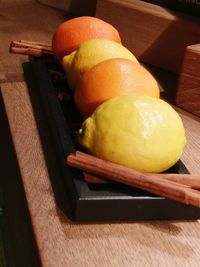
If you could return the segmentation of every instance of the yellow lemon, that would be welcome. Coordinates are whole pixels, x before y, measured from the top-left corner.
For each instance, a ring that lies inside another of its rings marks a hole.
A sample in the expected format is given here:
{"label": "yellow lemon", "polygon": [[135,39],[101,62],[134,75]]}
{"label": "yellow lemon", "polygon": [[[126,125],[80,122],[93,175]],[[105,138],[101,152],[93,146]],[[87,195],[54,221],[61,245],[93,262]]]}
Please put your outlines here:
{"label": "yellow lemon", "polygon": [[139,64],[135,56],[126,48],[122,45],[114,41],[102,39],[91,39],[84,42],[80,45],[79,49],[64,57],[63,56],[62,64],[64,68],[66,73],[67,79],[71,88],[75,88],[81,78],[83,74],[95,65],[107,59],[116,58],[125,58],[133,61]]}
{"label": "yellow lemon", "polygon": [[83,123],[80,133],[80,142],[82,146],[86,148],[88,152],[100,158],[145,172],[161,172],[166,170],[175,164],[180,158],[184,147],[186,143],[185,130],[181,119],[177,112],[166,102],[160,99],[141,95],[127,95],[115,97],[109,100],[100,105],[94,112],[91,117],[87,118]]}

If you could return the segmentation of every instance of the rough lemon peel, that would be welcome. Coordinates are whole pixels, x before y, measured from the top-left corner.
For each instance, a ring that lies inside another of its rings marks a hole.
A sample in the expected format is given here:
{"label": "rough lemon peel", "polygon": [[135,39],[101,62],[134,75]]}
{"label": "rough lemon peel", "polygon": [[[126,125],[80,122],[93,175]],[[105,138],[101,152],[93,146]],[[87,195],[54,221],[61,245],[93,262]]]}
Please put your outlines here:
{"label": "rough lemon peel", "polygon": [[[124,96],[116,97],[103,103],[84,123],[84,127],[86,127],[82,136],[81,143],[86,149],[90,153],[103,159],[127,166],[145,172],[161,172],[166,170],[173,166],[179,159],[186,144],[186,138],[183,124],[181,118],[169,104],[163,100],[157,99],[147,96],[141,96],[132,95],[130,96]],[[157,126],[160,131],[160,136],[152,134],[147,140],[143,140],[142,133],[143,128],[140,128],[141,121],[137,127],[140,135],[131,137],[132,133],[131,131],[127,134],[123,130],[122,125],[132,122],[134,111],[128,119],[123,116],[128,113],[123,108],[118,105],[118,111],[114,111],[115,102],[123,102],[130,109],[131,104],[137,111],[138,106],[131,103],[137,100],[138,101],[150,101],[153,109],[159,108],[161,113],[174,114],[174,121],[167,121],[165,116],[165,122],[168,127],[167,130],[159,125]],[[157,108],[155,103],[161,103],[161,110],[159,104]],[[178,132],[178,135],[174,134],[174,130]],[[103,121],[101,121],[101,116],[103,116]],[[103,132],[104,136],[99,135]]]}

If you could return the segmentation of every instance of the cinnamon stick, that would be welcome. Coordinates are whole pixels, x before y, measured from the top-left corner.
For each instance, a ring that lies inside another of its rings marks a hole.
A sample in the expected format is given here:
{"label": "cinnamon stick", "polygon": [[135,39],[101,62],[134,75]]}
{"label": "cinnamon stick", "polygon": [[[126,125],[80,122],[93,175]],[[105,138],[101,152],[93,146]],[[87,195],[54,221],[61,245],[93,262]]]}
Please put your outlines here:
{"label": "cinnamon stick", "polygon": [[[148,174],[153,177],[157,176],[163,179],[176,182],[182,184],[183,184],[193,189],[195,189],[200,190],[200,176],[196,175],[184,174],[163,173],[162,175],[155,173],[153,174],[151,173]],[[90,174],[84,172],[83,174],[85,179],[87,183],[96,184],[104,184],[109,182],[110,181],[101,178],[94,175]]]}
{"label": "cinnamon stick", "polygon": [[92,184],[106,184],[110,182],[106,180],[98,177],[89,173],[85,172],[83,172],[83,175],[86,182]]}
{"label": "cinnamon stick", "polygon": [[143,173],[120,165],[97,158],[87,154],[78,152],[78,153],[67,156],[67,163],[71,166],[81,169],[89,173],[94,174],[107,179],[129,185],[155,194],[161,196],[189,205],[200,207],[200,192],[180,183],[168,180],[161,178],[162,174],[156,175]]}
{"label": "cinnamon stick", "polygon": [[190,188],[200,190],[200,175],[187,174],[183,174],[167,173],[159,174],[155,173],[157,174],[149,174],[154,177],[157,176],[166,180],[172,181],[189,186]]}
{"label": "cinnamon stick", "polygon": [[[145,174],[152,177],[152,178],[156,176],[157,177],[167,180],[179,183],[191,188],[194,189],[200,190],[200,175],[183,174],[169,173],[147,173]],[[104,183],[109,182],[104,179],[102,179],[99,177],[94,176],[94,175],[89,174],[84,176],[87,182],[92,183]],[[85,157],[85,153],[81,152],[82,151],[77,151],[76,154],[77,155],[80,157]],[[87,156],[91,156],[89,155],[87,154]]]}
{"label": "cinnamon stick", "polygon": [[9,49],[10,53],[20,54],[32,56],[53,55],[52,49],[51,45],[39,42],[35,42],[31,41],[19,40],[21,41],[11,41]]}
{"label": "cinnamon stick", "polygon": [[48,48],[52,50],[52,45],[42,42],[33,41],[25,40],[20,40],[19,42],[24,44],[28,44],[33,45],[40,46]]}

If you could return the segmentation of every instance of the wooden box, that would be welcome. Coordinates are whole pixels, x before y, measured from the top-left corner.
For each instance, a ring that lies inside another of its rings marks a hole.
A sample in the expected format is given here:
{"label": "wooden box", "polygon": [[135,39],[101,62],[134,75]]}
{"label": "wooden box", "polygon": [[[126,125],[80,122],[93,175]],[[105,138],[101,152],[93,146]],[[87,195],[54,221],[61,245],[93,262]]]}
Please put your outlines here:
{"label": "wooden box", "polygon": [[200,76],[199,72],[200,58],[200,18],[191,16],[142,1],[134,0],[98,0],[96,7],[96,16],[110,23],[116,27],[120,33],[123,45],[133,52],[140,62],[151,65],[175,74],[177,77],[178,82],[173,89],[173,100],[175,104],[197,115],[200,115]]}

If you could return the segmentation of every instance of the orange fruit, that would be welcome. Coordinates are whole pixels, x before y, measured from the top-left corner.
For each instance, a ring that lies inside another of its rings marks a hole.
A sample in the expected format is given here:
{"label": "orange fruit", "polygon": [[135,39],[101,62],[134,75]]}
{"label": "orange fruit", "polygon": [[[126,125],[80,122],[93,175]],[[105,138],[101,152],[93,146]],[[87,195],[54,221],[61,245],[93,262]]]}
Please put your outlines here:
{"label": "orange fruit", "polygon": [[74,96],[75,102],[83,118],[89,117],[98,106],[105,101],[113,97],[121,95],[136,94],[134,93],[140,94],[147,95],[152,97],[159,98],[160,94],[159,90],[159,86],[156,80],[149,71],[139,64],[127,59],[119,58],[114,58],[103,61],[99,63],[93,67],[83,75],[78,85],[75,89]]}
{"label": "orange fruit", "polygon": [[78,17],[67,21],[58,26],[53,36],[52,42],[52,46],[53,52],[59,63],[62,59],[62,58],[77,49],[78,49],[81,43],[89,39],[102,38],[115,41],[121,43],[120,35],[116,29],[110,24],[102,20],[95,17],[85,16],[81,16],[83,17]]}

